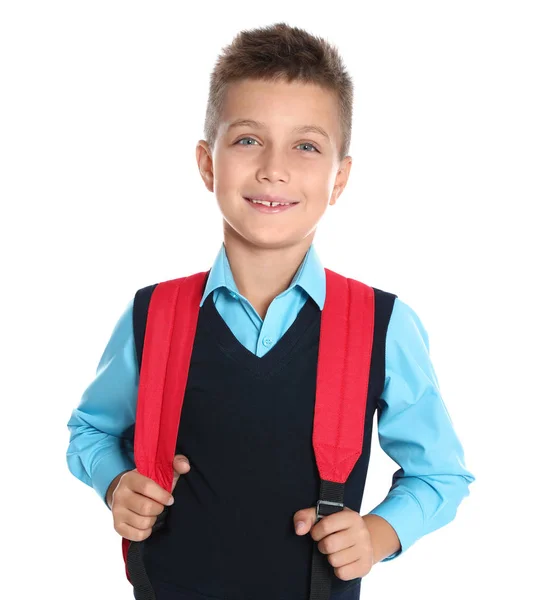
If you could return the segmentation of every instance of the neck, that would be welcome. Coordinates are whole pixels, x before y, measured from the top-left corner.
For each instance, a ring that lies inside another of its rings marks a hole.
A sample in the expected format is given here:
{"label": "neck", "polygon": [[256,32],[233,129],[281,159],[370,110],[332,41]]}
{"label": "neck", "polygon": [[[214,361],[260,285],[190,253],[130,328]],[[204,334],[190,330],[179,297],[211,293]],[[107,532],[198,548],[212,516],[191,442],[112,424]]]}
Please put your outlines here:
{"label": "neck", "polygon": [[273,299],[288,288],[312,243],[314,235],[313,233],[306,237],[300,244],[278,248],[262,248],[251,244],[245,240],[228,231],[229,227],[225,227],[224,238],[224,245],[235,283],[240,294],[246,298],[256,310],[263,320],[267,310]]}

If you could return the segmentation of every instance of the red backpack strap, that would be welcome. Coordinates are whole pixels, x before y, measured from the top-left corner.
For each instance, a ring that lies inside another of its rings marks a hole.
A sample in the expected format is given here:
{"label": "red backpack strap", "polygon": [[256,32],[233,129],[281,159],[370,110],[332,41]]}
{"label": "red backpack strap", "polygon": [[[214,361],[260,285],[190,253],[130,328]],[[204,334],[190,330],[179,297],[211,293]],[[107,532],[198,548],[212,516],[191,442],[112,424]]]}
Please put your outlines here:
{"label": "red backpack strap", "polygon": [[366,409],[374,329],[374,292],[373,288],[353,279],[347,278],[326,268],[326,298],[321,319],[313,441],[318,469],[321,479],[341,483],[345,482],[362,452]]}
{"label": "red backpack strap", "polygon": [[[317,521],[324,516],[343,510],[344,484],[362,453],[372,350],[374,334],[374,289],[356,280],[345,277],[326,268],[326,298],[321,317],[313,439],[314,452],[321,481],[317,509]],[[333,569],[326,556],[319,551],[318,546],[314,543],[312,566],[310,600],[327,600],[330,596]]]}
{"label": "red backpack strap", "polygon": [[[197,326],[200,302],[204,288],[207,272],[202,272],[187,277],[162,282],[156,286],[149,305],[139,383],[134,444],[134,459],[138,471],[171,492],[173,479],[173,462],[191,355]],[[179,304],[180,310],[175,310]]]}
{"label": "red backpack strap", "polygon": [[[148,308],[139,380],[134,441],[134,459],[138,472],[154,481],[171,493],[174,472],[173,462],[182,408],[199,313],[200,303],[209,271],[188,276],[159,283],[153,291]],[[122,538],[122,552],[125,563],[126,576],[134,588],[134,595],[137,600],[154,600],[155,596],[143,562],[140,543]],[[165,507],[152,528],[154,533],[163,526],[169,508]]]}

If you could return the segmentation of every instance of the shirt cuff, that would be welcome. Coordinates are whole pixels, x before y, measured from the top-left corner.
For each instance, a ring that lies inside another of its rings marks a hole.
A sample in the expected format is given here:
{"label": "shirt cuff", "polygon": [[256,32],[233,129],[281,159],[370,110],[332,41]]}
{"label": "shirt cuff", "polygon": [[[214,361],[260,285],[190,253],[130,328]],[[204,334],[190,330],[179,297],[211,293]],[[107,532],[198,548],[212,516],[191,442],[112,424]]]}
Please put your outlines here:
{"label": "shirt cuff", "polygon": [[120,452],[111,452],[104,455],[94,466],[91,478],[93,488],[101,498],[108,509],[111,510],[106,501],[106,494],[110,484],[116,476],[122,472],[135,469],[136,465],[130,456]]}
{"label": "shirt cuff", "polygon": [[368,514],[375,514],[385,519],[395,530],[399,539],[401,546],[400,550],[383,559],[379,562],[385,562],[393,560],[403,553],[420,538],[424,535],[424,515],[420,504],[416,497],[404,489],[402,492],[391,491],[386,498]]}

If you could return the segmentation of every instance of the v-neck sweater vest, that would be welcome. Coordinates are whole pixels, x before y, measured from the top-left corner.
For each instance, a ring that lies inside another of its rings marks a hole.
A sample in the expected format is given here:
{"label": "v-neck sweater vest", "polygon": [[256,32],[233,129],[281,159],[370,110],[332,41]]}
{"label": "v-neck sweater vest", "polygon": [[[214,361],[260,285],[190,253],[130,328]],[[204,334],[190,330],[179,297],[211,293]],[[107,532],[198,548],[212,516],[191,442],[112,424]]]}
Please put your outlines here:
{"label": "v-neck sweater vest", "polygon": [[[278,342],[262,357],[256,356],[238,341],[218,311],[210,294],[199,311],[175,453],[184,454],[190,461],[190,471],[179,478],[173,493],[175,501],[168,511],[165,527],[142,542],[142,554],[148,577],[153,584],[199,600],[309,600],[313,541],[310,535],[300,536],[295,533],[293,515],[299,509],[315,506],[319,495],[320,480],[315,460],[312,440],[321,311],[310,296],[291,325]],[[375,322],[362,453],[345,484],[344,504],[356,512],[360,511],[369,461],[374,412],[381,409],[378,401],[384,387],[386,333],[396,295],[374,288],[375,297]],[[134,327],[138,355],[141,359],[147,308],[154,285],[137,291]],[[333,576],[332,596],[358,600],[361,578],[345,581]]]}

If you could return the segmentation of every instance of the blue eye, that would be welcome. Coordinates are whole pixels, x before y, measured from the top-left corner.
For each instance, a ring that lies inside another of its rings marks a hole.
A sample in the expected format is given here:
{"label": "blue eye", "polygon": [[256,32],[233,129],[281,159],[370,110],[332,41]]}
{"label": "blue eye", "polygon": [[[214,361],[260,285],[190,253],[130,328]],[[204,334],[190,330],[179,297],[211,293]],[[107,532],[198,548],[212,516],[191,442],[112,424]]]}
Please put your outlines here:
{"label": "blue eye", "polygon": [[298,144],[301,146],[305,145],[313,148],[315,149],[313,150],[318,152],[317,148],[314,145],[310,143],[304,142],[306,143]]}
{"label": "blue eye", "polygon": [[[249,137],[244,137],[246,138],[242,138],[235,143],[237,144],[242,141],[245,140],[250,140],[257,141],[255,140],[254,139]],[[251,145],[249,144],[244,144],[247,145]]]}
{"label": "blue eye", "polygon": [[[299,144],[299,146],[309,146],[313,148],[314,148],[314,152],[319,152],[317,148],[312,144],[307,142]],[[256,142],[256,140],[250,137],[244,137],[235,142],[237,144],[245,140],[251,140],[255,142]],[[253,145],[251,144],[240,144],[243,145]]]}

